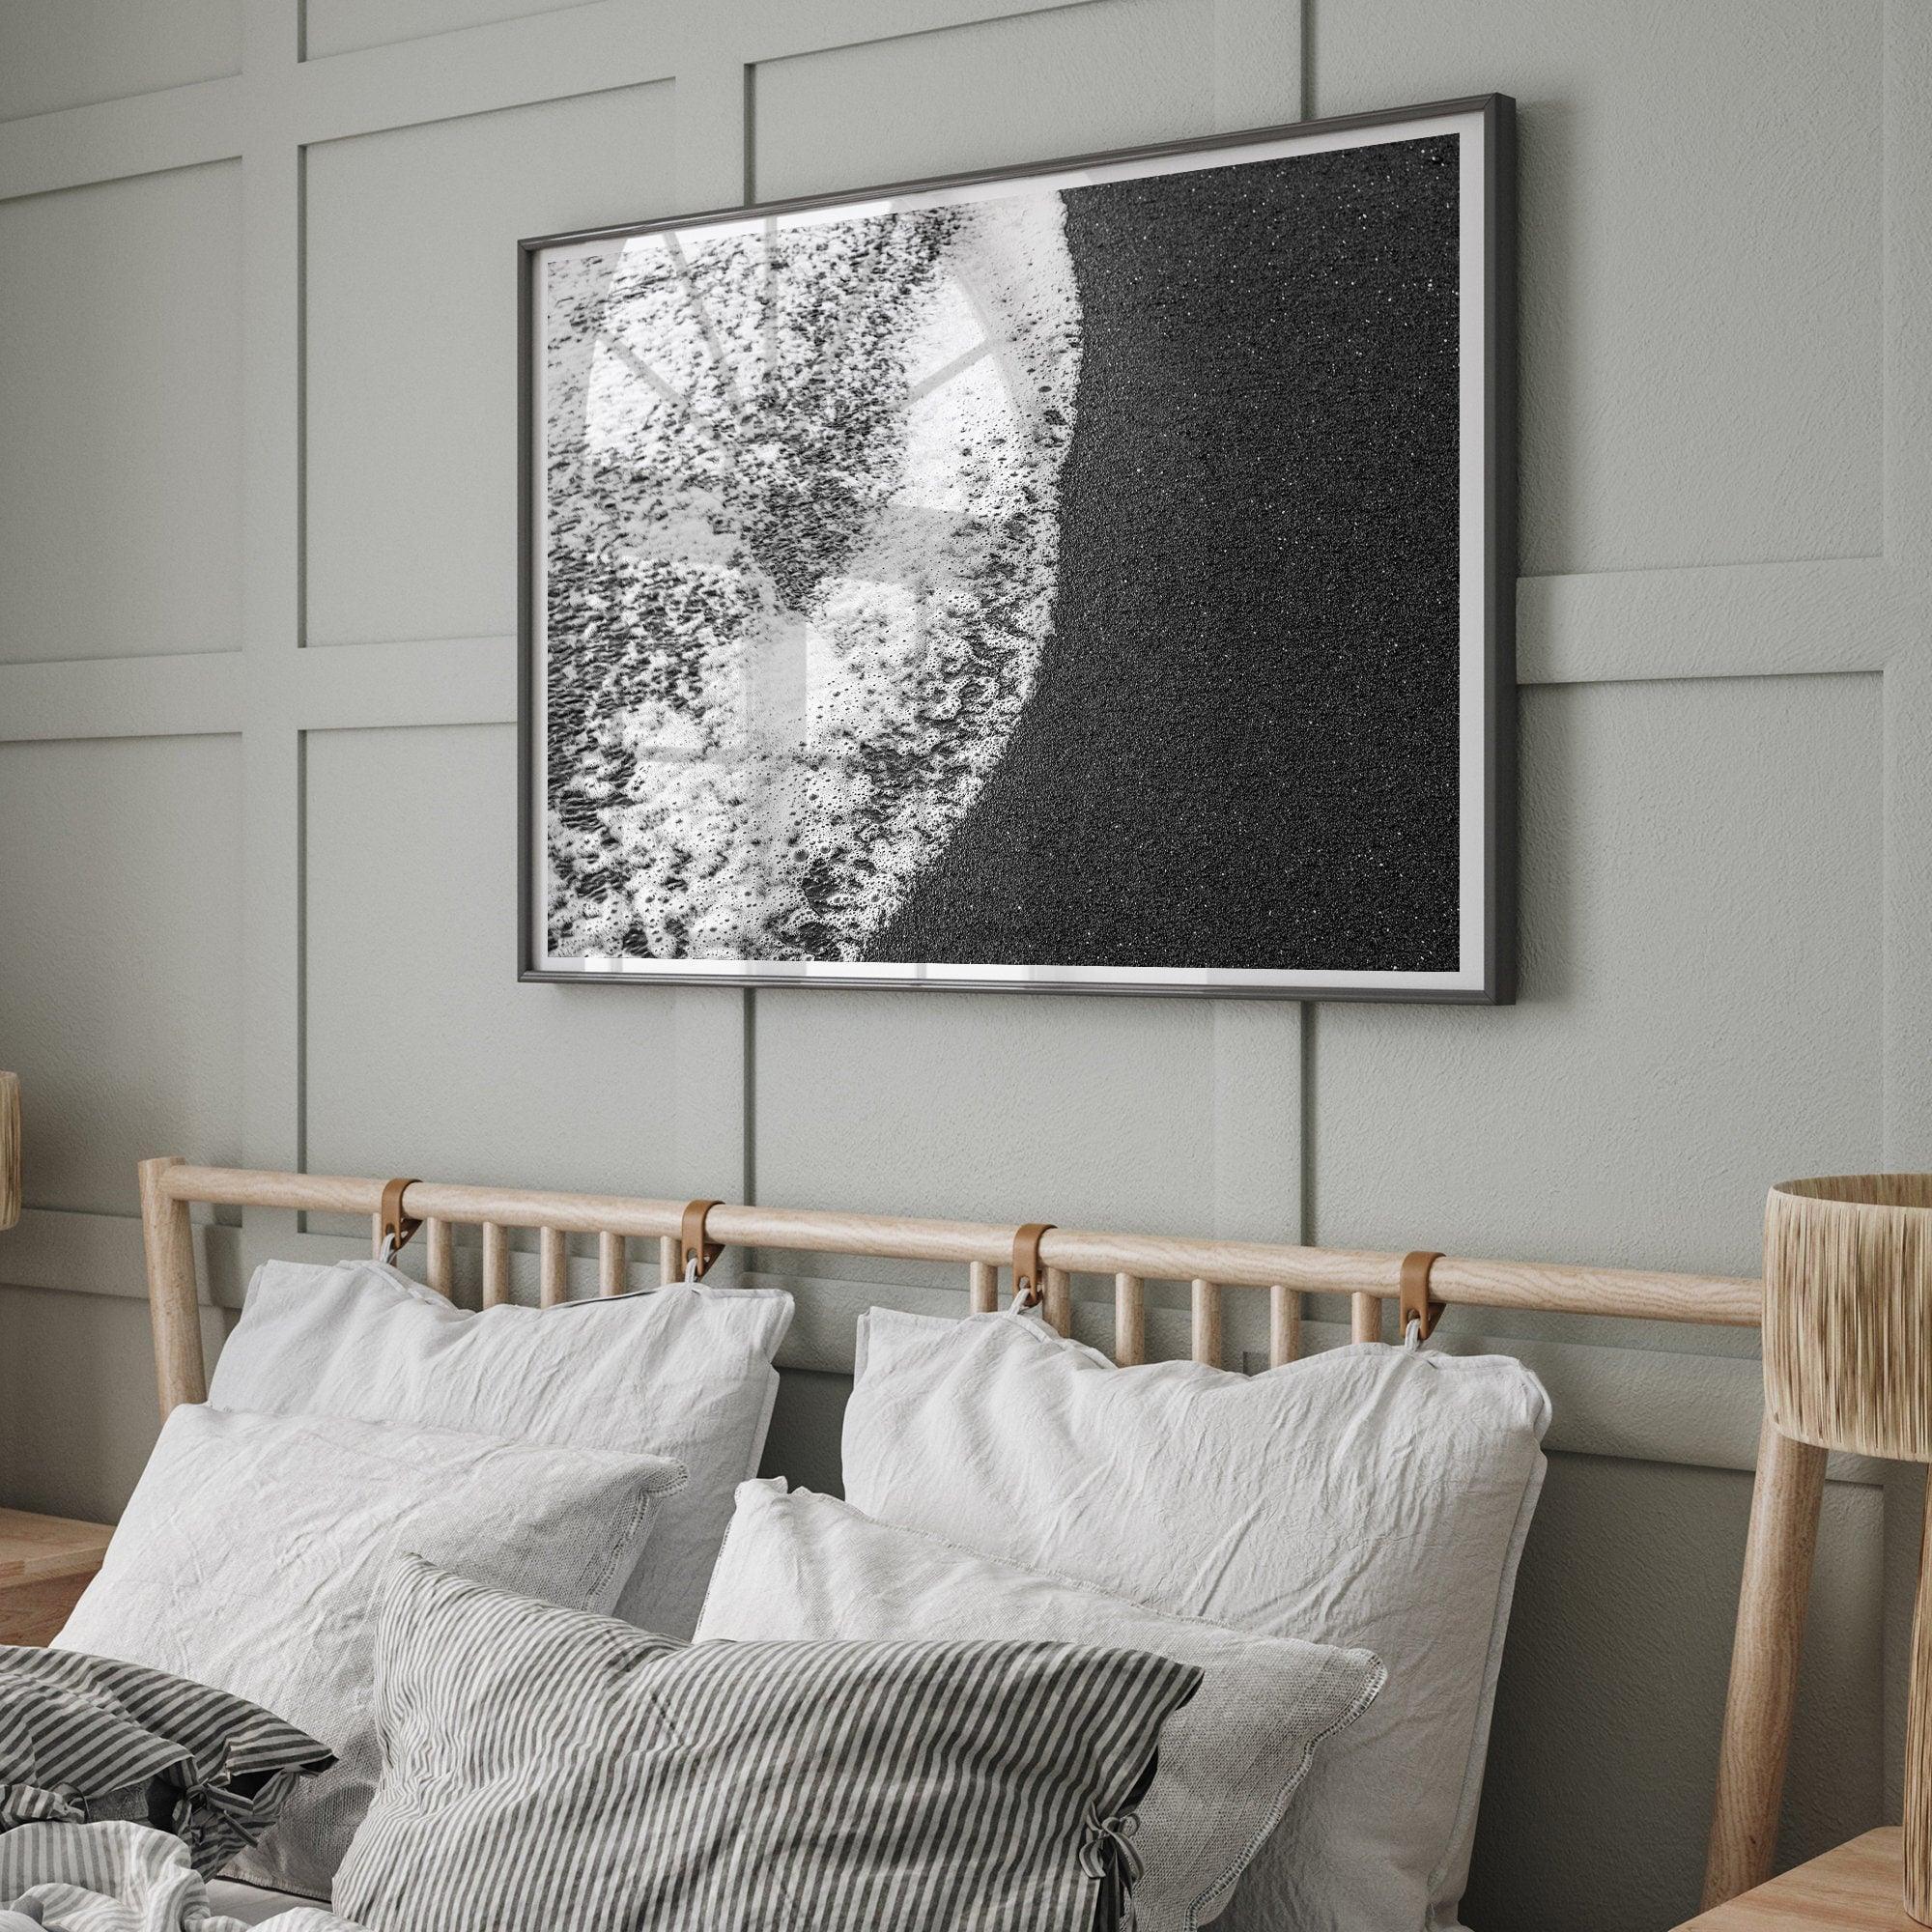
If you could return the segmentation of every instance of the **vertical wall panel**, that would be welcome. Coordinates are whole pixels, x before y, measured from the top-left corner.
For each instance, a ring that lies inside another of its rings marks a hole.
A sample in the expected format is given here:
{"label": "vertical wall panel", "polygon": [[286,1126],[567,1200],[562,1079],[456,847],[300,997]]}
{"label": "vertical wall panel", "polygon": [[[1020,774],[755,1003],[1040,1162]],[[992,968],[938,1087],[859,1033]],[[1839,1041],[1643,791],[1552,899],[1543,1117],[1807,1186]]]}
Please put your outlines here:
{"label": "vertical wall panel", "polygon": [[1513,93],[1520,103],[1521,566],[1525,574],[1874,554],[1882,546],[1882,0],[1703,0],[1703,4],[1542,5],[1542,0],[1321,0],[1315,14],[1315,112],[1332,114],[1492,90]]}
{"label": "vertical wall panel", "polygon": [[[1227,1219],[1278,1234],[1298,1221],[1299,1163],[1293,1143],[1251,1144],[1245,1132],[1282,1133],[1281,1088],[1298,1096],[1298,1034],[1289,1007],[1218,1035],[1212,1005],[1144,1000],[813,993],[758,994],[755,1160],[761,1195],[771,1200],[850,1199],[857,1205],[987,1216],[1179,1230]],[[769,199],[1208,131],[1215,119],[1215,19],[1210,0],[1098,0],[1095,4],[914,34],[760,64],[752,88],[756,193]],[[1236,1185],[1261,1172],[1281,1184],[1258,1199],[1235,1201]]]}
{"label": "vertical wall panel", "polygon": [[[137,1212],[134,1165],[142,1156],[172,1151],[211,1160],[239,1158],[242,1085],[241,757],[234,736],[0,745],[0,1059],[22,1074],[27,1206],[126,1215]],[[6,1237],[0,1235],[0,1280],[5,1280]]]}
{"label": "vertical wall panel", "polygon": [[324,644],[508,633],[516,624],[517,242],[525,237],[670,213],[670,89],[650,86],[322,145],[307,159],[308,643]]}
{"label": "vertical wall panel", "polygon": [[1817,678],[1536,688],[1523,702],[1522,992],[1514,1009],[1322,1007],[1317,1025],[1313,1138],[1317,1234],[1330,1244],[1476,1252],[1755,1273],[1764,1188],[1785,1173],[1856,1170],[1877,1161],[1881,1115],[1881,785],[1878,679]]}
{"label": "vertical wall panel", "polygon": [[8,377],[0,397],[0,662],[232,649],[240,635],[240,166],[227,162],[0,203],[0,333]]}
{"label": "vertical wall panel", "polygon": [[[1463,1919],[1486,1932],[1645,1932],[1677,1924],[1696,1912],[1750,1485],[1745,1474],[1562,1456],[1553,1459],[1520,1570],[1490,1744],[1484,1800]],[[1883,1745],[1872,1601],[1881,1492],[1834,1486],[1827,1495],[1801,1690],[1801,1748],[1789,1776],[1783,1859],[1809,1858],[1865,1828],[1878,1810]]]}
{"label": "vertical wall panel", "polygon": [[307,757],[307,1111],[310,1164],[320,1171],[437,1173],[445,1178],[647,1194],[677,1193],[677,1110],[669,1104],[674,1009],[668,997],[610,988],[519,985],[514,979],[514,733],[506,726],[334,732],[312,735]]}
{"label": "vertical wall panel", "polygon": [[803,990],[758,994],[755,1110],[760,1195],[777,1204],[837,1203],[865,1209],[1176,1231],[1198,1228],[1213,1204],[1212,1006],[1201,1002],[899,992],[869,994]]}
{"label": "vertical wall panel", "polygon": [[137,1479],[159,1428],[146,1303],[115,1296],[68,1294],[0,1286],[0,1466],[5,1505],[97,1521],[115,1518]]}

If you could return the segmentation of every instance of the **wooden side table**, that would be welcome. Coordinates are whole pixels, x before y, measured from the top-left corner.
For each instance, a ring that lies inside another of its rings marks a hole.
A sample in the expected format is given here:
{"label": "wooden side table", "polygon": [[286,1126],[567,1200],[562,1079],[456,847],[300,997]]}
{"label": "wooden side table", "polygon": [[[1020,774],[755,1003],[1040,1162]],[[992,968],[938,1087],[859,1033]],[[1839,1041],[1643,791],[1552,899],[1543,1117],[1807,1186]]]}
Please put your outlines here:
{"label": "wooden side table", "polygon": [[1894,1827],[1872,1831],[1680,1926],[1677,1932],[1924,1932],[1907,1915],[1902,1904],[1903,1860],[1901,1829]]}
{"label": "wooden side table", "polygon": [[112,1530],[109,1526],[0,1508],[0,1644],[43,1646],[57,1634],[101,1561]]}

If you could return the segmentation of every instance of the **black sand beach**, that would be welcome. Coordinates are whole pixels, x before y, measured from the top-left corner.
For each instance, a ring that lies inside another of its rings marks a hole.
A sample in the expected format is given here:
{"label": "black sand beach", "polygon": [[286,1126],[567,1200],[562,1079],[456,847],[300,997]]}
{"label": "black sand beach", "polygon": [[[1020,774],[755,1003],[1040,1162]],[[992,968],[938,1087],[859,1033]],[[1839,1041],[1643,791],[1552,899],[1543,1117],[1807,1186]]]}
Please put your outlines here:
{"label": "black sand beach", "polygon": [[1074,440],[1061,478],[1062,555],[1055,623],[1034,693],[1000,764],[949,843],[866,955],[876,960],[1439,971],[1458,965],[1458,530],[1456,143],[1438,138],[1077,190],[1066,194],[1067,235],[1086,318]]}

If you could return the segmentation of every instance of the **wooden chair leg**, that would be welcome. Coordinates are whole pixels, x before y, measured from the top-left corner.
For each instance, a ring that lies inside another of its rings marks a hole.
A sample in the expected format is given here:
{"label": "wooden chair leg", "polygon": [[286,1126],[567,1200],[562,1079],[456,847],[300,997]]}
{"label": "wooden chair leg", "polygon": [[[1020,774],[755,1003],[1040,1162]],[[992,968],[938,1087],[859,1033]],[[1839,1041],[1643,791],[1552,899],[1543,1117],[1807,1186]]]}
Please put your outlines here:
{"label": "wooden chair leg", "polygon": [[1827,1452],[1781,1435],[1767,1418],[1762,1426],[1719,1759],[1703,1901],[1706,1911],[1772,1877],[1808,1594],[1812,1577]]}

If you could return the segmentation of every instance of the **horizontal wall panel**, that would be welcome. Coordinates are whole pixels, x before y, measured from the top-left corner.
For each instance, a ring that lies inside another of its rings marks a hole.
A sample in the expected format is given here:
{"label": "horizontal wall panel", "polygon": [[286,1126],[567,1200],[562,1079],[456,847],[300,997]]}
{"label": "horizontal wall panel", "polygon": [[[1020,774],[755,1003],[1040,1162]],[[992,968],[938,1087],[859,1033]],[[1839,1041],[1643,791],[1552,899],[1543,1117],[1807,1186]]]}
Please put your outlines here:
{"label": "horizontal wall panel", "polygon": [[[0,1262],[0,1280],[18,1287],[59,1290],[81,1294],[145,1299],[147,1293],[143,1233],[138,1215],[46,1211],[28,1208],[9,1234]],[[239,1227],[201,1218],[218,1211],[226,1222],[240,1223],[241,1208],[194,1209],[193,1233],[198,1282],[205,1301],[240,1308],[245,1287]]]}
{"label": "horizontal wall panel", "polygon": [[1787,1174],[1857,1170],[1878,1164],[1882,1070],[1881,679],[1851,677],[1539,687],[1522,695],[1521,1003],[1502,1009],[1322,1006],[1316,1025],[1312,1145],[1317,1236],[1321,1242],[1756,1273],[1764,1189]]}
{"label": "horizontal wall panel", "polygon": [[133,659],[86,659],[0,665],[0,741],[235,733],[241,731],[245,698],[244,681],[237,653],[228,651]]}
{"label": "horizontal wall panel", "polygon": [[242,155],[245,91],[239,77],[230,76],[119,100],[0,124],[0,202],[237,159]]}
{"label": "horizontal wall panel", "polygon": [[232,736],[0,744],[0,1059],[22,1075],[25,1202],[32,1208],[127,1214],[137,1211],[135,1162],[169,1151],[211,1163],[240,1158],[242,1098],[242,741]]}
{"label": "horizontal wall panel", "polygon": [[[312,733],[307,750],[307,1167],[318,1172],[433,1174],[443,1179],[654,1195],[677,1193],[681,1122],[673,1101],[678,995],[662,989],[523,984],[516,980],[516,734],[506,725]],[[724,1092],[735,1095],[736,1065],[718,1069]]]}
{"label": "horizontal wall panel", "polygon": [[0,333],[9,368],[0,410],[0,661],[21,662],[229,649],[240,643],[241,417],[241,167],[230,161],[0,203]]}
{"label": "horizontal wall panel", "polygon": [[242,0],[10,0],[0,14],[0,121],[111,100],[238,73],[242,63]]}
{"label": "horizontal wall panel", "polygon": [[630,89],[330,143],[309,150],[306,170],[308,643],[326,644],[500,635],[516,629],[517,242],[522,237],[665,214],[671,175],[669,86]]}
{"label": "horizontal wall panel", "polygon": [[1321,0],[1313,19],[1316,112],[1326,115],[1494,90],[1516,95],[1520,112],[1522,569],[1529,574],[1874,554],[1882,546],[1883,261],[1881,0],[1712,0],[1690,7],[1479,6],[1461,0]]}
{"label": "horizontal wall panel", "polygon": [[305,54],[311,60],[344,52],[429,37],[452,31],[571,9],[584,0],[298,0],[305,6]]}
{"label": "horizontal wall panel", "polygon": [[[1697,1911],[1750,1492],[1748,1475],[1556,1455],[1526,1541],[1503,1659],[1464,1919],[1488,1932],[1626,1932],[1678,1924]],[[1882,1491],[1832,1487],[1824,1513],[1806,1638],[1779,1865],[1811,1858],[1865,1829],[1878,1817],[1884,1754],[1875,1602],[1883,1543]]]}
{"label": "horizontal wall panel", "polygon": [[[1090,4],[848,46],[759,64],[753,73],[755,195],[768,200],[1201,134],[1214,127],[1213,0],[1091,0]],[[1295,118],[1299,75],[1283,75],[1279,119]]]}

